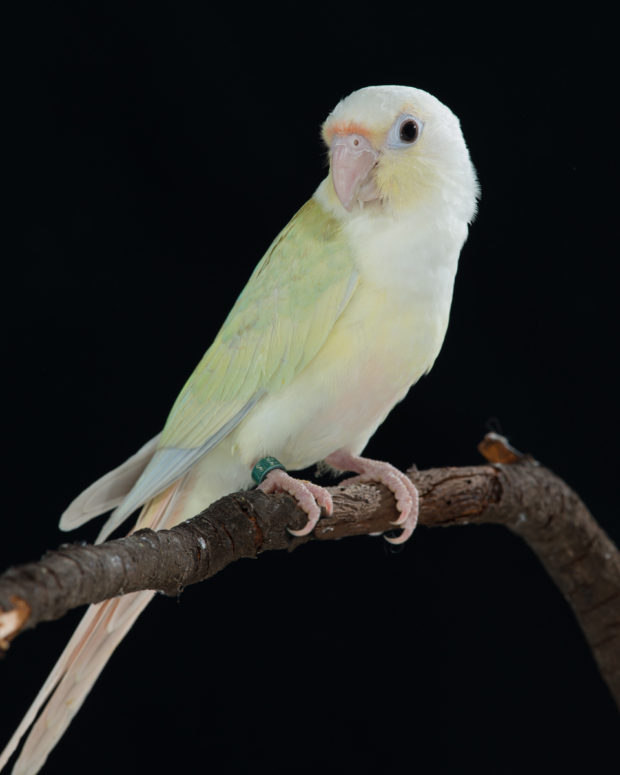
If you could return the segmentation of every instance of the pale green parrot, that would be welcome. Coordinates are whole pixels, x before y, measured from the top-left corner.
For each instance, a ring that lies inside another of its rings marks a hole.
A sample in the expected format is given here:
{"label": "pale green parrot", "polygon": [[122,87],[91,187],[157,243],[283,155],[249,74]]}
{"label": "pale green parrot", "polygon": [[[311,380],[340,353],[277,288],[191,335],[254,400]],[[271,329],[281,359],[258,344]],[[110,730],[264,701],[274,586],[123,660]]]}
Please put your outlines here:
{"label": "pale green parrot", "polygon": [[[138,527],[167,528],[186,520],[221,496],[252,485],[253,477],[266,492],[284,490],[292,494],[309,516],[301,534],[312,531],[323,507],[329,514],[333,505],[326,489],[293,478],[286,472],[324,461],[335,469],[355,472],[362,479],[383,482],[393,491],[400,515],[395,524],[402,529],[395,542],[409,538],[417,521],[418,496],[410,479],[389,464],[359,457],[371,436],[412,385],[433,366],[446,332],[459,254],[475,211],[479,185],[456,116],[432,95],[411,87],[386,86],[361,89],[338,103],[321,130],[330,155],[330,174],[269,247],[214,341],[181,392],[161,433],[121,466],[100,479],[75,500],[61,518],[60,528],[67,531],[114,507],[98,538],[102,540],[141,506]],[[147,590],[91,606],[36,700],[0,758],[0,770],[54,688],[53,695],[31,731],[13,772],[20,775],[36,774],[71,721],[109,657],[154,593]]]}

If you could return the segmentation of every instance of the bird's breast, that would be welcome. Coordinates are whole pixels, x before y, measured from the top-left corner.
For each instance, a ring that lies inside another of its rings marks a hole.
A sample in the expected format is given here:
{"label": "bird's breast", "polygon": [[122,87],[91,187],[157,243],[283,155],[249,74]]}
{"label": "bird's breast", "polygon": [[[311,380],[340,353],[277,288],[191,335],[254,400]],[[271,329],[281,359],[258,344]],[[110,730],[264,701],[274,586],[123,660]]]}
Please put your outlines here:
{"label": "bird's breast", "polygon": [[456,240],[452,234],[435,235],[434,239],[425,239],[423,234],[397,224],[397,228],[385,229],[383,233],[360,233],[352,235],[360,279],[353,295],[316,357],[284,388],[264,397],[240,427],[234,447],[251,465],[254,459],[266,454],[276,455],[290,469],[306,467],[343,447],[359,453],[391,409],[417,380],[431,368],[445,336],[459,251],[467,230]]}

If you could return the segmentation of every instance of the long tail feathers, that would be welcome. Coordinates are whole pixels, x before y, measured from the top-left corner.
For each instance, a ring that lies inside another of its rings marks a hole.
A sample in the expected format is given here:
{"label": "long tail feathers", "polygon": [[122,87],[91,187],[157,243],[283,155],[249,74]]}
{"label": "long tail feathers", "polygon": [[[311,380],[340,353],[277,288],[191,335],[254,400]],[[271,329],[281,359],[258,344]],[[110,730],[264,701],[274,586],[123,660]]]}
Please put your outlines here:
{"label": "long tail feathers", "polygon": [[[13,775],[36,775],[79,709],[111,655],[155,593],[151,591],[141,591],[90,606],[38,695],[0,757],[0,771],[3,768],[50,695],[50,699],[32,728],[13,770]],[[140,527],[165,528],[174,521],[174,503],[182,485],[182,479],[145,506],[138,521]]]}
{"label": "long tail feathers", "polygon": [[[107,601],[90,607],[75,633],[6,749],[0,761],[1,768],[6,762],[51,692],[55,689],[51,698],[33,727],[13,769],[13,775],[35,775],[44,764],[49,754],[65,732],[113,652],[139,615],[154,595],[151,590],[131,594],[119,599]],[[131,617],[121,617],[122,625],[115,627],[112,619],[131,605]]]}

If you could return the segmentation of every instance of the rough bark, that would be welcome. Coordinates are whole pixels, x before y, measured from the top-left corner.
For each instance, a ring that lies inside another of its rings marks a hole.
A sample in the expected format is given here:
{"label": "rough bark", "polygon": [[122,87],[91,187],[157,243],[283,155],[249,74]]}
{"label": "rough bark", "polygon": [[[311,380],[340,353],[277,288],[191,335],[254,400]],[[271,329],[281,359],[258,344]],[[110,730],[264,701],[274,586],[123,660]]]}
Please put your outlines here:
{"label": "rough bark", "polygon": [[[287,494],[268,496],[257,490],[228,495],[193,519],[168,531],[141,530],[127,537],[97,546],[67,545],[45,555],[41,561],[8,569],[0,578],[0,647],[7,648],[10,641],[22,630],[59,617],[73,607],[144,589],[156,589],[175,596],[186,586],[208,578],[235,560],[275,549],[291,550],[310,540],[326,540],[390,530],[396,512],[392,495],[380,485],[354,485],[330,488],[334,499],[334,515],[322,518],[311,537],[295,538],[286,529],[302,527],[306,518]],[[408,472],[420,492],[420,523],[429,527],[486,523],[502,523],[529,543],[573,609],[609,689],[620,707],[620,554],[575,493],[561,479],[529,457],[518,454],[500,437],[489,433],[479,448],[491,464],[456,468],[450,467]]]}

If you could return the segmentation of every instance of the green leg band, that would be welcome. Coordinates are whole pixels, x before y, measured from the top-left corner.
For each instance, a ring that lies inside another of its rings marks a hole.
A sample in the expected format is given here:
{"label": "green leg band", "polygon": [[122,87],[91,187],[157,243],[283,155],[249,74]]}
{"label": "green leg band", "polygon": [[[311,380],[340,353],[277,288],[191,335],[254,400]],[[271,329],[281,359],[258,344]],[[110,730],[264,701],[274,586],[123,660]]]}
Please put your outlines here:
{"label": "green leg band", "polygon": [[259,460],[252,469],[251,475],[256,484],[261,484],[264,479],[270,471],[277,469],[286,470],[284,465],[278,461],[275,457],[268,456]]}

